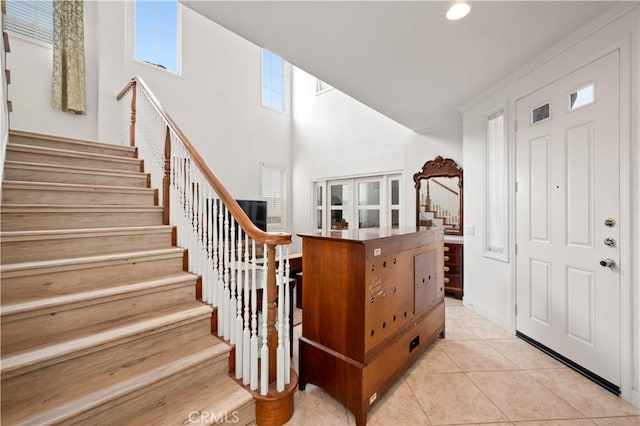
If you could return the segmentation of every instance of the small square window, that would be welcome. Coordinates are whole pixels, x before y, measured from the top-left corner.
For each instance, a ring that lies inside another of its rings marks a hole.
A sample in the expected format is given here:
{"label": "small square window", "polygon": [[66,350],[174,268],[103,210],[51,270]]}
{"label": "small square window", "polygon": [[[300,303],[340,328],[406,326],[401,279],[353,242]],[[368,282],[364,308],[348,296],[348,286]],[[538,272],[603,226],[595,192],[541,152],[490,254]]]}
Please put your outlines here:
{"label": "small square window", "polygon": [[549,119],[550,115],[550,105],[551,104],[547,103],[545,104],[540,106],[532,110],[532,124],[538,123],[538,122]]}
{"label": "small square window", "polygon": [[570,110],[574,110],[593,103],[595,99],[594,98],[594,85],[590,84],[575,91],[570,94]]}

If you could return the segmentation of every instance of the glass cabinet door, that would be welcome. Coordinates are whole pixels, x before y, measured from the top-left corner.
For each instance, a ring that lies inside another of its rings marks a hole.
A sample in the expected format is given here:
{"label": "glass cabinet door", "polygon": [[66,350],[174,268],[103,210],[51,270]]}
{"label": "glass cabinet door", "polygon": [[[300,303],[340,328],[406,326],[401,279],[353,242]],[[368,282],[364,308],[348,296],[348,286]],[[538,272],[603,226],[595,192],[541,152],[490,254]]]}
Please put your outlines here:
{"label": "glass cabinet door", "polygon": [[352,213],[351,190],[351,184],[344,182],[338,182],[334,183],[331,183],[329,187],[331,223],[331,229],[335,229],[339,230],[344,229],[349,229],[349,224],[352,222],[351,217]]}
{"label": "glass cabinet door", "polygon": [[381,183],[379,179],[374,181],[362,181],[358,182],[358,229],[369,228],[379,228],[380,226]]}

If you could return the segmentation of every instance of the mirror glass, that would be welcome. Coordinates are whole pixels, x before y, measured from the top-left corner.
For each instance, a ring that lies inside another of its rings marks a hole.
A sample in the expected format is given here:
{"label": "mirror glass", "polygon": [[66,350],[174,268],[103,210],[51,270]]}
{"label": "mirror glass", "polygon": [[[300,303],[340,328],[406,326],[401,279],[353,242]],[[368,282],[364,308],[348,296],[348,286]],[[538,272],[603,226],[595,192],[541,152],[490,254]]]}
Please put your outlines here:
{"label": "mirror glass", "polygon": [[454,233],[460,230],[460,209],[459,178],[447,177],[430,177],[422,181],[419,198],[420,202],[419,208],[420,224],[424,225],[428,224],[428,219],[433,224],[444,227],[446,233]]}
{"label": "mirror glass", "polygon": [[445,234],[456,235],[462,235],[463,201],[463,181],[462,169],[451,159],[439,156],[434,159],[426,162],[422,170],[414,175],[416,194],[416,226],[426,226],[435,225],[443,227]]}

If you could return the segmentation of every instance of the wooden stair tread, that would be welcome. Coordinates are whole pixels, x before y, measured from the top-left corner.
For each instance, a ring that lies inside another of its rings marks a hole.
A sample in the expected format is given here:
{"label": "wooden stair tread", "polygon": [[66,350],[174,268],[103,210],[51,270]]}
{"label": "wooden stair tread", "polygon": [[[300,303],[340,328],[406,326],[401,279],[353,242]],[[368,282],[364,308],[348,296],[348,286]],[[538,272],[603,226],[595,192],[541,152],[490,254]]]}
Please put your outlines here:
{"label": "wooden stair tread", "polygon": [[[191,321],[210,317],[212,310],[209,306],[195,300],[191,302],[169,307],[153,312],[128,318],[122,320],[123,324],[113,325],[103,324],[101,329],[92,325],[89,330],[78,329],[73,331],[72,336],[52,336],[51,342],[42,342],[43,344],[35,348],[3,357],[0,369],[2,376],[22,374],[44,366],[53,364],[107,347],[115,345],[139,335],[161,329],[182,321]],[[87,334],[90,330],[91,334]]]}
{"label": "wooden stair tread", "polygon": [[135,172],[123,170],[121,171],[115,172],[111,169],[90,168],[53,164],[16,161],[9,160],[5,162],[5,169],[10,168],[20,168],[37,170],[42,169],[61,171],[67,171],[71,173],[76,173],[97,174],[109,176],[135,176],[146,177],[145,172]]}
{"label": "wooden stair tread", "polygon": [[98,228],[80,228],[76,229],[72,228],[63,229],[43,230],[13,231],[0,231],[0,238],[5,241],[34,240],[40,240],[56,238],[63,236],[68,237],[72,237],[76,235],[80,238],[89,237],[99,237],[105,235],[122,234],[127,235],[132,234],[151,233],[171,231],[174,228],[170,225],[151,225],[147,226],[118,227]]}
{"label": "wooden stair tread", "polygon": [[[141,425],[158,423],[160,418],[162,425],[208,424],[204,422],[207,418],[213,421],[218,420],[221,423],[235,423],[237,417],[241,417],[234,413],[241,412],[242,408],[253,404],[253,395],[238,384],[235,380],[227,376],[222,376],[214,382],[208,381],[199,381],[185,390],[180,389],[173,392],[165,398],[166,402],[150,411],[142,412],[138,416],[131,418],[131,424]],[[242,425],[255,420],[256,419],[243,419]],[[198,421],[200,417],[192,413],[202,413],[202,424]],[[192,419],[188,418],[191,413]]]}
{"label": "wooden stair tread", "polygon": [[4,419],[7,423],[24,425],[45,424],[50,424],[72,419],[108,403],[132,394],[143,393],[157,383],[192,369],[201,368],[207,361],[228,356],[229,347],[221,342],[200,350],[192,354],[162,365],[111,385],[94,390],[79,398],[62,404],[43,412],[28,417],[16,415],[16,419]]}
{"label": "wooden stair tread", "polygon": [[69,191],[90,192],[88,191],[103,192],[132,193],[153,193],[156,189],[119,186],[96,185],[82,184],[57,183],[43,182],[19,181],[9,181],[5,180],[3,183],[3,189],[19,189],[26,190],[40,188],[45,189],[48,191]]}
{"label": "wooden stair tread", "polygon": [[162,211],[164,207],[160,206],[134,205],[84,205],[80,204],[76,205],[34,204],[2,204],[2,211],[7,213],[10,212],[51,212],[98,212],[102,211],[125,212],[156,211]]}
{"label": "wooden stair tread", "polygon": [[138,293],[188,281],[195,281],[198,276],[185,272],[180,272],[175,274],[153,279],[107,287],[91,291],[81,292],[76,292],[69,294],[26,301],[4,305],[0,309],[0,317],[3,322],[11,320],[17,316],[24,317],[35,311],[51,310],[49,308],[56,308],[56,312],[63,309],[71,309],[76,306],[92,303],[99,303],[107,299],[111,299],[116,296],[125,297]]}
{"label": "wooden stair tread", "polygon": [[53,156],[61,156],[86,159],[100,160],[115,163],[139,164],[141,160],[133,158],[103,154],[84,152],[61,149],[14,143],[9,142],[7,145],[7,151],[13,151],[37,153]]}
{"label": "wooden stair tread", "polygon": [[117,151],[121,151],[127,154],[132,154],[136,151],[135,147],[105,143],[96,141],[92,141],[74,138],[71,138],[40,133],[16,129],[11,129],[9,132],[9,140],[11,140],[11,136],[23,137],[33,139],[38,139],[57,142],[62,142],[71,144],[75,144],[79,146],[84,146],[100,148],[105,148]]}
{"label": "wooden stair tread", "polygon": [[88,265],[101,262],[112,262],[125,261],[133,257],[164,256],[172,254],[178,254],[182,255],[185,249],[173,247],[172,248],[153,250],[117,253],[102,255],[60,259],[51,260],[0,265],[0,274],[5,275],[22,271],[31,270],[35,273],[43,273],[37,271],[40,269],[50,269],[46,272],[52,272],[51,269],[68,269],[81,264]]}

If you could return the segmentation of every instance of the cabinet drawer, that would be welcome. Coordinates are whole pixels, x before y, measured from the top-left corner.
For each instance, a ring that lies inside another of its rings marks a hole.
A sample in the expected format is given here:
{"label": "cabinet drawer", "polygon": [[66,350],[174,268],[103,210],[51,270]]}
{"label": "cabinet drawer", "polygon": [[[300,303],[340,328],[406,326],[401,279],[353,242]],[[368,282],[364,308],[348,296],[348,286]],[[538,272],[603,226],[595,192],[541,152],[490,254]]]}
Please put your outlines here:
{"label": "cabinet drawer", "polygon": [[445,265],[444,270],[445,276],[452,275],[461,275],[462,273],[462,265],[458,264],[456,265]]}
{"label": "cabinet drawer", "polygon": [[446,291],[450,289],[462,289],[462,284],[461,277],[459,276],[449,275],[445,275],[445,291]]}
{"label": "cabinet drawer", "polygon": [[462,254],[462,244],[445,243],[444,254],[446,255],[458,255]]}
{"label": "cabinet drawer", "polygon": [[462,262],[461,255],[459,254],[445,254],[444,256],[444,260],[445,266],[452,265],[460,265]]}

